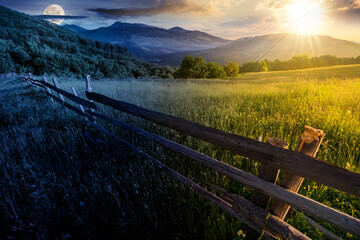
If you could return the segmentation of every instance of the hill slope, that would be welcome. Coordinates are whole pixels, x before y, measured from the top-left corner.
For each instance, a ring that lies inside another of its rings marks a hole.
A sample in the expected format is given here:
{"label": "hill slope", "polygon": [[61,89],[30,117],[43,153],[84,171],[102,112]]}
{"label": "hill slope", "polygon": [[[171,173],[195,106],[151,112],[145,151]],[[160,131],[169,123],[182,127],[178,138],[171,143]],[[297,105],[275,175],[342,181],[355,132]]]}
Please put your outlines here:
{"label": "hill slope", "polygon": [[96,78],[111,77],[139,77],[160,74],[164,74],[163,69],[152,63],[141,61],[130,54],[126,48],[96,41],[87,38],[63,27],[20,13],[4,7],[0,6],[0,73],[13,72],[32,72],[39,75],[46,73],[51,74],[80,77],[89,74]]}
{"label": "hill slope", "polygon": [[[206,33],[198,31],[191,31],[176,27],[169,29],[165,29],[142,24],[134,24],[117,22],[108,27],[104,27],[93,30],[80,31],[80,33],[92,39],[110,43],[128,47],[131,52],[138,56],[144,57],[150,60],[155,56],[172,53],[197,50],[203,50],[230,43],[231,41],[216,37]],[[74,29],[73,25],[70,29]]]}
{"label": "hill slope", "polygon": [[86,31],[88,29],[83,28],[73,24],[70,25],[68,24],[62,26],[76,32]]}
{"label": "hill slope", "polygon": [[203,57],[208,61],[213,61],[221,64],[225,64],[231,61],[241,63],[266,59],[273,60],[277,59],[282,60],[287,60],[296,55],[307,53],[313,56],[332,55],[339,57],[355,57],[360,55],[360,44],[348,41],[336,39],[326,36],[314,36],[310,37],[305,35],[287,34],[275,34],[271,35],[267,35],[240,39],[232,43],[212,49],[201,51],[195,51],[161,56],[155,61],[163,64],[178,65],[186,54],[198,55]]}

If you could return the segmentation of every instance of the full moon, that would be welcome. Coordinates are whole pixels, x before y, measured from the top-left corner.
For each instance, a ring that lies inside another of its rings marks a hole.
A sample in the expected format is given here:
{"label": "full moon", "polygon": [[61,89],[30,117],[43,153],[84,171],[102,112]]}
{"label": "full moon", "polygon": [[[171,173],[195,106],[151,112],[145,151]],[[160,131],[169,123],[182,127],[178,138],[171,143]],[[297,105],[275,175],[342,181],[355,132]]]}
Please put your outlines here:
{"label": "full moon", "polygon": [[[62,7],[58,5],[54,4],[52,4],[47,7],[44,12],[44,15],[54,15],[65,16],[65,13]],[[58,18],[54,19],[49,19],[47,20],[53,23],[58,24],[58,25],[62,23],[64,19],[61,19]]]}

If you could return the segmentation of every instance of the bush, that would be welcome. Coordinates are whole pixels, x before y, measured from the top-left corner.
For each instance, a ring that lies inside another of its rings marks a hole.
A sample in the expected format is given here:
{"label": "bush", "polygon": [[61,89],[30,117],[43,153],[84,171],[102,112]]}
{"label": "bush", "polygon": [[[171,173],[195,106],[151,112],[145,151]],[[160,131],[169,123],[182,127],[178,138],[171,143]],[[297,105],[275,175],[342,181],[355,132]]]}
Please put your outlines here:
{"label": "bush", "polygon": [[10,54],[12,58],[13,58],[16,63],[22,64],[30,60],[31,59],[28,53],[21,47],[17,47],[17,48],[11,51]]}
{"label": "bush", "polygon": [[230,62],[227,66],[224,66],[224,70],[225,70],[227,78],[228,77],[234,77],[238,76],[239,72],[239,68],[238,64],[234,62]]}
{"label": "bush", "polygon": [[205,61],[204,58],[197,56],[194,60],[193,70],[194,74],[193,78],[206,78],[207,76],[207,66]]}
{"label": "bush", "polygon": [[[187,78],[185,79],[192,78],[196,79],[203,78],[225,78],[227,74],[223,68],[217,64],[213,62],[206,64],[204,58],[197,56],[195,59],[192,55],[187,55],[183,59],[179,69],[174,73],[174,77],[177,78]],[[233,71],[236,72],[235,68]],[[238,73],[238,69],[237,67],[237,71]],[[232,66],[233,68],[233,63]]]}
{"label": "bush", "polygon": [[197,56],[195,59],[192,55],[187,55],[183,59],[179,69],[175,74],[176,78],[206,78],[207,72],[207,68],[205,60],[201,57]]}
{"label": "bush", "polygon": [[207,77],[210,78],[219,78],[221,79],[226,77],[226,73],[224,69],[220,66],[217,64],[213,62],[211,62],[207,64],[207,68],[208,72]]}

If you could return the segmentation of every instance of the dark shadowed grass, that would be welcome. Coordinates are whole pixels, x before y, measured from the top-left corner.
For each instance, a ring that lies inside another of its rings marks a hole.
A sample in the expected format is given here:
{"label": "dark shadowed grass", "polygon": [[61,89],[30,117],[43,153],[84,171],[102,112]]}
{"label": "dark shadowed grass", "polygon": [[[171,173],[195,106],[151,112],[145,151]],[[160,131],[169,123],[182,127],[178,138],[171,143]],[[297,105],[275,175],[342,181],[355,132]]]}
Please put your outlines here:
{"label": "dark shadowed grass", "polygon": [[[1,235],[19,238],[47,238],[65,238],[70,235],[74,238],[112,238],[189,239],[243,239],[237,233],[244,228],[239,221],[163,174],[159,170],[94,130],[88,129],[83,119],[63,109],[59,104],[54,104],[35,89],[14,79],[0,82],[0,97],[3,103],[0,107],[0,117],[1,195],[0,208],[2,213]],[[255,139],[262,135],[264,140],[270,137],[278,137],[290,142],[290,148],[294,149],[299,136],[307,125],[322,129],[328,134],[318,154],[318,158],[335,163],[350,170],[359,172],[360,153],[359,149],[360,121],[360,78],[332,77],[339,67],[322,69],[318,78],[310,70],[293,72],[250,74],[237,80],[223,81],[216,80],[182,81],[118,81],[110,80],[93,82],[93,91],[118,99],[194,121],[205,125]],[[139,137],[134,136],[123,130],[100,121],[99,123],[208,189],[214,190],[217,185],[246,197],[251,196],[251,190],[232,180],[187,159],[183,158]],[[211,145],[100,105],[101,111],[107,115],[154,132],[253,174],[257,174],[258,164],[242,157],[222,150]],[[299,193],[359,218],[360,199],[306,180]],[[287,221],[314,239],[323,239],[320,233],[313,230],[299,214],[287,216]],[[85,80],[60,80],[61,87],[69,91],[71,86],[75,86],[80,95],[84,96]],[[105,141],[99,147],[83,136],[87,132]],[[357,239],[351,235],[322,223],[344,239]],[[357,75],[358,66],[339,70],[342,75]]]}
{"label": "dark shadowed grass", "polygon": [[[100,147],[83,137],[85,132],[90,132],[94,135],[104,137],[87,128],[84,120],[69,112],[65,112],[61,105],[51,103],[48,98],[34,88],[17,80],[1,81],[0,89],[4,90],[12,86],[19,86],[10,92],[1,90],[2,105],[0,111],[1,132],[0,145],[1,198],[0,202],[1,220],[0,234],[3,238],[26,239],[65,239],[69,237],[76,239],[90,238],[95,239],[185,239],[192,238],[189,228],[199,229],[197,221],[202,209],[211,207],[198,208],[200,202],[206,205],[204,200],[166,176],[160,171],[117,144],[104,138],[105,142]],[[184,198],[195,200],[185,208],[178,199]]]}

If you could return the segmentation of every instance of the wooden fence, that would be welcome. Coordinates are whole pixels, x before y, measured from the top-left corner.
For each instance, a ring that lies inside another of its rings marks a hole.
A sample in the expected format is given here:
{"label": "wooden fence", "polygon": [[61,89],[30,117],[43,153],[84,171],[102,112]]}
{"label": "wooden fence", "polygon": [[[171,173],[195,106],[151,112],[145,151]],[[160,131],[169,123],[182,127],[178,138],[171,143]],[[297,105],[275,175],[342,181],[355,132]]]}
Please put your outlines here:
{"label": "wooden fence", "polygon": [[[53,80],[54,86],[45,80],[37,80],[30,74],[21,78],[35,86],[54,101],[61,103],[64,107],[84,117],[88,125],[102,132],[151,162],[170,175],[245,223],[254,230],[271,239],[310,239],[308,237],[284,221],[285,216],[291,207],[330,224],[354,235],[360,238],[360,220],[297,193],[304,178],[308,179],[360,198],[360,174],[342,168],[314,157],[325,135],[322,131],[308,127],[300,137],[296,151],[287,150],[287,143],[278,139],[271,139],[267,144],[254,140],[201,125],[194,122],[150,110],[128,103],[116,100],[92,91],[90,84],[90,76],[86,80],[86,99],[79,98],[74,87],[71,94],[61,89],[55,78]],[[220,188],[217,192],[218,196],[195,183],[129,143],[99,125],[97,120],[101,120],[113,124],[160,145],[181,155],[198,162],[254,190],[251,201]],[[260,162],[259,176],[255,176],[175,142],[131,125],[116,120],[95,112],[99,107],[94,102],[125,112],[218,146],[224,149],[256,161]],[[306,217],[311,226],[323,232],[326,239],[341,239],[311,219]],[[284,171],[284,176],[279,186],[276,184],[280,169]],[[65,98],[79,105],[78,107],[66,102]],[[56,92],[56,97],[51,91]],[[85,112],[84,107],[89,108]]]}

